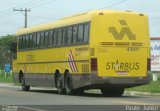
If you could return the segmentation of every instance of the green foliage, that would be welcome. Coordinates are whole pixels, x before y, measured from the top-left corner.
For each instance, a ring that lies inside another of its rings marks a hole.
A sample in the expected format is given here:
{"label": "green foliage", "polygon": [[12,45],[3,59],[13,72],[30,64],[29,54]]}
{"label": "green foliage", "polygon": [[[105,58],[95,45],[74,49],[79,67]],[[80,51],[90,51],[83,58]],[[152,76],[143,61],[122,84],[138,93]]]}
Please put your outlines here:
{"label": "green foliage", "polygon": [[145,85],[132,88],[131,88],[126,89],[130,91],[134,91],[147,92],[156,93],[160,93],[160,81],[153,81],[155,82],[151,82],[150,84]]}
{"label": "green foliage", "polygon": [[8,35],[6,36],[1,36],[0,39],[0,68],[2,69],[4,66],[4,64],[9,63],[11,64],[12,58],[12,54],[10,50],[10,46],[13,41],[15,41],[15,36],[13,35]]}
{"label": "green foliage", "polygon": [[8,76],[6,79],[3,75],[3,77],[0,77],[0,82],[5,83],[13,83],[13,77],[12,76]]}
{"label": "green foliage", "polygon": [[3,71],[0,75],[0,83],[12,83],[13,81],[13,76],[9,74],[8,73],[6,78],[5,79],[5,75]]}
{"label": "green foliage", "polygon": [[158,81],[160,81],[160,74],[158,74]]}
{"label": "green foliage", "polygon": [[10,43],[14,41],[15,40],[15,36],[13,35],[8,35],[6,36],[1,36],[0,39],[0,45],[4,47],[9,48]]}

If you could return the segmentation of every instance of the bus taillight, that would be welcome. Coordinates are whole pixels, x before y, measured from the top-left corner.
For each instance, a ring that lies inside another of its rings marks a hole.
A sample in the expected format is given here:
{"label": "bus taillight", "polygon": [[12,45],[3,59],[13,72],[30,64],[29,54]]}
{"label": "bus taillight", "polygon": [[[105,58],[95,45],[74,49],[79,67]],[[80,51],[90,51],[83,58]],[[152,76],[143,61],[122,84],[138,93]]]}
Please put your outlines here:
{"label": "bus taillight", "polygon": [[147,58],[147,70],[150,71],[151,69],[151,59],[149,58]]}
{"label": "bus taillight", "polygon": [[97,58],[91,58],[91,71],[97,71]]}

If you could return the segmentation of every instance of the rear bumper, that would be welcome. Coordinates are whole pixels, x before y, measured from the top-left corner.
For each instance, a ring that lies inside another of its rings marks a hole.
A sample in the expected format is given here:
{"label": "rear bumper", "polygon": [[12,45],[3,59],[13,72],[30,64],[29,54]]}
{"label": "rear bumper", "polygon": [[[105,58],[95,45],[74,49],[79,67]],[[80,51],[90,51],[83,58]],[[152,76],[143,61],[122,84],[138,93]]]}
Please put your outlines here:
{"label": "rear bumper", "polygon": [[130,86],[135,85],[140,85],[149,84],[150,82],[150,76],[142,77],[99,77],[95,75],[96,76],[92,76],[91,80],[91,84],[96,84],[94,85],[98,84],[96,85],[100,84],[104,84],[117,85],[128,85],[126,86],[132,85]]}
{"label": "rear bumper", "polygon": [[104,77],[105,76],[101,77],[97,76],[97,75],[96,71],[95,73],[88,74],[86,75],[82,75],[84,74],[77,76],[79,75],[72,75],[73,88],[75,89],[78,88],[90,89],[94,88],[98,89],[104,87],[117,86],[121,86],[126,88],[131,87],[143,85],[151,83],[150,82],[150,77],[148,73],[148,76],[144,77],[106,77],[108,76]]}

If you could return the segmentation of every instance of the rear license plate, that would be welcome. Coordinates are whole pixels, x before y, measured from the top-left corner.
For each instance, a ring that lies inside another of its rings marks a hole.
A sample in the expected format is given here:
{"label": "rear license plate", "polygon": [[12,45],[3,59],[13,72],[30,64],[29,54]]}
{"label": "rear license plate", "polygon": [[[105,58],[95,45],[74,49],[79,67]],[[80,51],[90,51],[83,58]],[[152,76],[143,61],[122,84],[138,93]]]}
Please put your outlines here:
{"label": "rear license plate", "polygon": [[117,74],[120,75],[127,75],[128,73],[128,71],[117,71]]}

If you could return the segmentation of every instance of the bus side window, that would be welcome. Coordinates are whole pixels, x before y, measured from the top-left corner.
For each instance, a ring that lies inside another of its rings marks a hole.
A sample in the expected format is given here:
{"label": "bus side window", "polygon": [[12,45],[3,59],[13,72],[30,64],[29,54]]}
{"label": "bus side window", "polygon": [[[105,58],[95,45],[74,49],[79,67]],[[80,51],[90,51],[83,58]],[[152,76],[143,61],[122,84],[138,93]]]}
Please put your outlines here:
{"label": "bus side window", "polygon": [[67,34],[67,32],[66,28],[63,28],[63,37],[62,40],[63,38],[62,43],[64,46],[65,44]]}
{"label": "bus side window", "polygon": [[83,41],[83,36],[84,32],[83,25],[79,25],[78,28],[78,37],[77,41],[78,43],[82,43]]}
{"label": "bus side window", "polygon": [[54,44],[54,35],[55,31],[53,29],[52,40],[52,48]]}
{"label": "bus side window", "polygon": [[47,30],[45,33],[45,46],[48,46],[49,44],[48,45],[49,41],[49,32]]}
{"label": "bus side window", "polygon": [[40,41],[40,47],[44,47],[45,40],[44,36],[44,32],[41,32]]}
{"label": "bus side window", "polygon": [[51,47],[53,43],[53,31],[51,31],[53,30],[49,31],[49,45],[47,46]]}
{"label": "bus side window", "polygon": [[57,29],[55,29],[54,32],[54,37],[53,46],[56,46],[57,44]]}
{"label": "bus side window", "polygon": [[33,36],[33,41],[32,46],[34,49],[37,45],[36,46],[37,41],[36,43],[37,39],[37,33],[34,33]]}
{"label": "bus side window", "polygon": [[26,47],[26,37],[27,36],[23,35],[23,40],[22,49],[25,49]]}
{"label": "bus side window", "polygon": [[33,41],[33,35],[31,33],[29,36],[29,49],[33,48],[32,47]]}
{"label": "bus side window", "polygon": [[22,49],[23,40],[22,36],[17,37],[19,38],[18,41],[18,48],[21,49]]}
{"label": "bus side window", "polygon": [[25,43],[26,41],[25,48],[28,49],[29,47],[29,35],[26,35]]}
{"label": "bus side window", "polygon": [[78,29],[77,26],[74,26],[73,29],[73,44],[76,44],[77,40]]}
{"label": "bus side window", "polygon": [[38,31],[37,36],[37,40],[36,44],[39,49],[40,45],[40,33]]}
{"label": "bus side window", "polygon": [[66,41],[67,39],[66,43],[67,45],[71,45],[72,43],[72,27],[69,27],[67,31],[67,37]]}
{"label": "bus side window", "polygon": [[84,24],[84,43],[88,43],[89,41],[89,24]]}
{"label": "bus side window", "polygon": [[58,38],[57,41],[58,39],[57,44],[59,46],[63,45],[62,44],[62,29],[59,29],[58,32]]}

